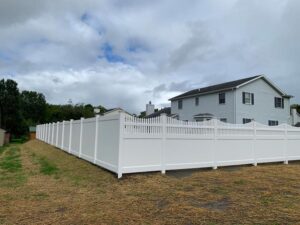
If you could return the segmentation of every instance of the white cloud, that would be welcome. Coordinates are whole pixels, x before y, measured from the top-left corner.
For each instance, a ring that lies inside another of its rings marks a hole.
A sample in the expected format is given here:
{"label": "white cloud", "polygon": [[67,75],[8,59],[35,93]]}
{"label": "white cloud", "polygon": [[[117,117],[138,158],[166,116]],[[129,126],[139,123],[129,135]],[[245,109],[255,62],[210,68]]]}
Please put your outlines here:
{"label": "white cloud", "polygon": [[259,1],[233,0],[227,1],[211,0],[199,1],[195,0],[183,1],[109,0],[98,1],[94,0],[78,1],[73,0],[53,1],[29,0],[25,2],[14,0],[0,0],[0,73],[5,77],[11,77],[19,82],[21,89],[32,89],[44,92],[48,100],[53,103],[65,103],[70,98],[75,102],[83,102],[103,105],[107,107],[123,107],[130,111],[137,112],[144,109],[145,103],[150,100],[157,104],[165,104],[170,97],[187,89],[258,74],[266,74],[276,83],[290,94],[297,96],[296,101],[300,100],[298,86],[300,79],[298,75],[300,51],[298,43],[300,32],[297,28],[300,14],[300,6],[298,0],[273,0]]}

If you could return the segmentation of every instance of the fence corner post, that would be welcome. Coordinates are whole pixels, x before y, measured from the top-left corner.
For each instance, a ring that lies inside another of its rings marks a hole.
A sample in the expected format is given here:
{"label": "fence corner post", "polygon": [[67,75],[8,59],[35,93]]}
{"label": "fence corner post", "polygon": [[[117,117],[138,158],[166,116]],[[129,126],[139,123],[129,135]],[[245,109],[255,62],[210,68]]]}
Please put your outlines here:
{"label": "fence corner post", "polygon": [[82,146],[83,132],[83,123],[84,119],[85,118],[81,117],[80,122],[80,133],[79,148],[79,158],[81,158],[82,154]]}
{"label": "fence corner post", "polygon": [[167,126],[167,117],[165,113],[163,113],[162,115],[161,113],[162,125],[162,141],[161,158],[161,173],[164,174],[166,173],[166,159],[165,155],[166,149],[166,136],[167,128],[166,130]]}
{"label": "fence corner post", "polygon": [[285,124],[284,129],[284,138],[285,142],[284,147],[284,155],[285,159],[284,164],[286,164],[287,166],[288,162],[288,151],[287,153],[288,147],[288,143],[287,138],[288,134],[287,132],[288,126],[289,125]]}
{"label": "fence corner post", "polygon": [[69,143],[68,152],[71,153],[72,141],[72,131],[73,121],[75,120],[71,119],[70,122],[70,126],[69,139]]}
{"label": "fence corner post", "polygon": [[94,152],[94,156],[93,163],[96,164],[97,162],[97,157],[98,143],[98,139],[99,127],[98,129],[99,123],[99,117],[101,116],[97,115],[96,114],[95,121],[95,141]]}
{"label": "fence corner post", "polygon": [[123,137],[124,133],[125,119],[125,114],[124,112],[120,112],[119,115],[119,138],[118,155],[118,165],[117,172],[118,178],[119,180],[122,176],[122,172],[123,161],[122,163],[123,157],[123,142],[124,138]]}
{"label": "fence corner post", "polygon": [[214,170],[218,169],[216,157],[216,150],[218,149],[217,147],[218,131],[218,123],[217,119],[213,119],[214,131],[214,137],[213,152],[213,168]]}

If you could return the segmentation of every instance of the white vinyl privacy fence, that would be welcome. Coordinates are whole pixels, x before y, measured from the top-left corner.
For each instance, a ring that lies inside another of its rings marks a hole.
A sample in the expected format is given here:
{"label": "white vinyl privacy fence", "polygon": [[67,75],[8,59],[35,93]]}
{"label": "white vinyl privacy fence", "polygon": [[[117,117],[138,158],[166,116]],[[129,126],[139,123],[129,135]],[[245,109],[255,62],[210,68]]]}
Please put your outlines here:
{"label": "white vinyl privacy fence", "polygon": [[94,118],[59,122],[40,125],[37,126],[37,138],[45,142],[116,173],[120,179],[124,173],[159,171],[182,169],[212,167],[236,165],[264,163],[269,162],[287,162],[291,160],[300,160],[300,129],[286,124],[270,127],[254,122],[246,124],[230,124],[215,120],[200,122],[187,122],[177,120],[164,116],[148,119],[141,119],[121,113],[117,115],[98,116]]}

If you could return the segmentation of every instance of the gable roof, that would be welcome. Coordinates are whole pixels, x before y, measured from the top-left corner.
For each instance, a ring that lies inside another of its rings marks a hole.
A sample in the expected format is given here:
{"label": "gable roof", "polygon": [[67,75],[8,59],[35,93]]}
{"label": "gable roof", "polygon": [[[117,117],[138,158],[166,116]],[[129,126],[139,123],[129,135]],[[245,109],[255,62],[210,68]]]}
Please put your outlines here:
{"label": "gable roof", "polygon": [[105,115],[112,113],[116,111],[119,112],[123,112],[129,114],[127,115],[132,115],[123,109],[121,108],[110,108],[112,109],[108,109],[105,113],[102,114]]}
{"label": "gable roof", "polygon": [[254,76],[237,80],[223,83],[210,86],[192,90],[179,95],[169,99],[171,101],[199,95],[211,94],[212,93],[223,91],[227,91],[239,88],[247,84],[259,79],[263,79],[271,86],[280,94],[284,97],[285,97],[289,98],[293,96],[288,95],[281,90],[268,79],[265,76],[261,75],[256,75],[258,76]]}
{"label": "gable roof", "polygon": [[166,107],[162,109],[157,111],[158,112],[155,112],[145,117],[146,118],[151,118],[159,116],[164,113],[165,114],[169,116],[170,114],[171,116],[171,107]]}

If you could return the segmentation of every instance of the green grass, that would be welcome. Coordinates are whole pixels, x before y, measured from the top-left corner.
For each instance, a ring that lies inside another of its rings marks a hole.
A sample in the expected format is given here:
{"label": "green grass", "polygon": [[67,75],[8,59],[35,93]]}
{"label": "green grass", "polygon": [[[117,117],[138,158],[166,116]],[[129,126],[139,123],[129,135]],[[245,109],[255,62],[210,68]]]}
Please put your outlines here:
{"label": "green grass", "polygon": [[0,168],[5,171],[13,173],[13,172],[17,172],[21,170],[22,168],[22,166],[20,156],[20,149],[17,147],[9,147],[4,156],[0,162]]}
{"label": "green grass", "polygon": [[21,156],[19,146],[15,145],[11,146],[6,146],[1,148],[0,151],[0,185],[6,187],[17,187],[21,185],[26,181],[26,177],[22,170]]}
{"label": "green grass", "polygon": [[40,172],[43,174],[48,175],[52,175],[57,174],[59,170],[56,165],[50,162],[47,158],[43,157],[42,157],[38,159],[38,161],[40,165]]}
{"label": "green grass", "polygon": [[30,156],[32,157],[33,163],[39,165],[40,169],[40,173],[44,174],[45,175],[56,175],[57,178],[58,174],[59,170],[57,166],[45,157],[41,157],[41,156],[34,154],[36,153],[31,153]]}

